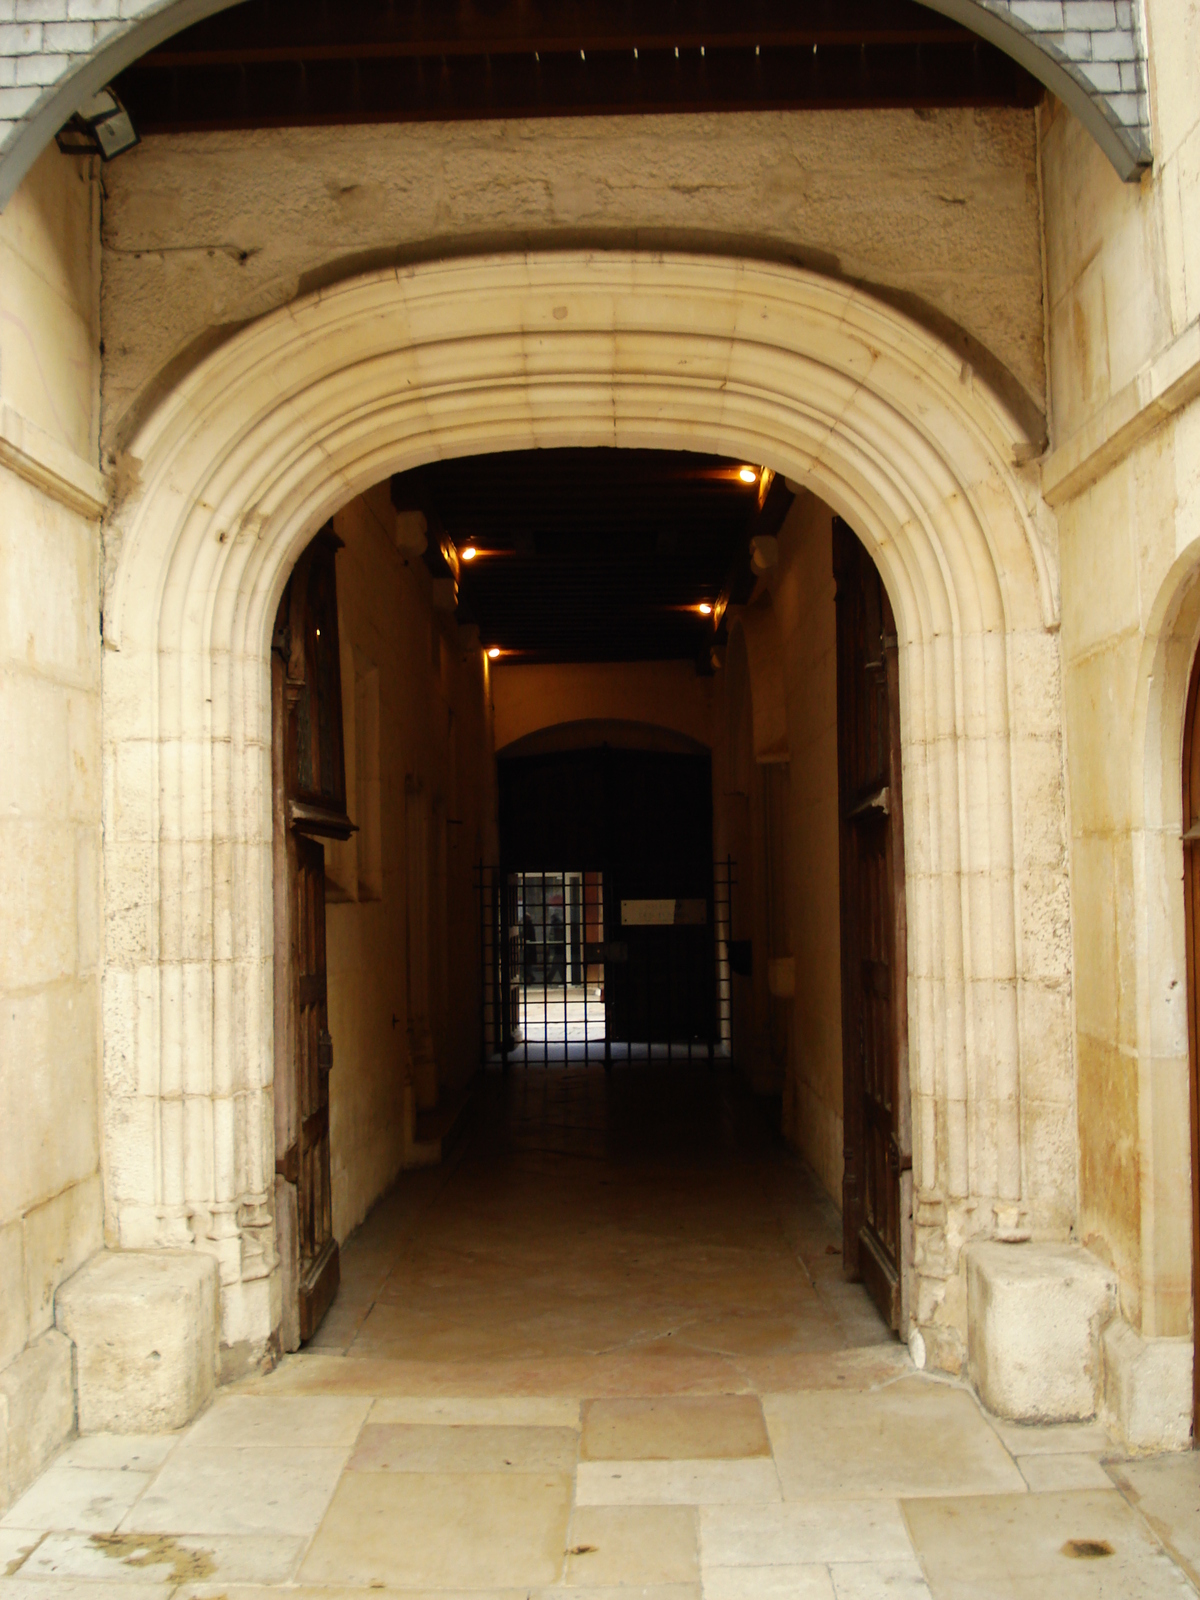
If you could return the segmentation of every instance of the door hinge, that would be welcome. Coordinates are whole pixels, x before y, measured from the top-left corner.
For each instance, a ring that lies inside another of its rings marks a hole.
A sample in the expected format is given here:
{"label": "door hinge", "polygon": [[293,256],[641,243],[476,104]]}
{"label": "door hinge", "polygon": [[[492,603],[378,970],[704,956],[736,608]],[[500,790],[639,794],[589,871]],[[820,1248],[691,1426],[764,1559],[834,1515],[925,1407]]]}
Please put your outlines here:
{"label": "door hinge", "polygon": [[890,815],[890,795],[889,788],[885,785],[853,806],[847,814],[849,818],[854,818],[872,810],[880,811],[885,815]]}
{"label": "door hinge", "polygon": [[282,1157],[277,1157],[275,1167],[276,1176],[283,1178],[288,1183],[294,1185],[298,1184],[299,1166],[299,1150],[298,1143],[294,1142],[285,1152]]}

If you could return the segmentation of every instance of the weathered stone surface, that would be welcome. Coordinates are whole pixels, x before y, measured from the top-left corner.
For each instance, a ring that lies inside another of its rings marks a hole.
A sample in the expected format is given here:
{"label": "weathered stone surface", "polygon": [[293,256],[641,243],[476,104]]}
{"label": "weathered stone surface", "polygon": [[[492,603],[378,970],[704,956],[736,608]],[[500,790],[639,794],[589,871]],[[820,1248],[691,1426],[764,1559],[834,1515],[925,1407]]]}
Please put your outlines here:
{"label": "weathered stone surface", "polygon": [[[213,324],[232,326],[284,304],[305,287],[337,280],[357,261],[407,263],[427,257],[432,239],[440,253],[475,252],[484,243],[657,248],[794,260],[887,294],[938,329],[963,330],[962,356],[979,369],[989,359],[1040,409],[1046,396],[1034,120],[1024,110],[955,110],[916,116],[911,111],[764,113],[268,130],[241,137],[199,134],[149,141],[106,169],[103,294],[105,330],[105,449],[122,449],[162,371],[207,345]],[[215,235],[235,248],[210,252]],[[106,530],[106,553],[121,529]]]}
{"label": "weathered stone surface", "polygon": [[1132,1450],[1179,1450],[1188,1448],[1191,1441],[1193,1344],[1189,1338],[1142,1339],[1122,1318],[1115,1319],[1103,1333],[1103,1418],[1112,1436]]}
{"label": "weathered stone surface", "polygon": [[102,1238],[103,1196],[99,1174],[71,1186],[25,1215],[26,1297],[31,1330],[35,1335],[54,1325],[54,1299],[57,1288],[94,1254]]}
{"label": "weathered stone surface", "polygon": [[0,1373],[0,1506],[6,1505],[33,1481],[73,1432],[75,1425],[75,1404],[72,1377],[72,1353],[70,1341],[52,1329],[27,1347],[18,1358]]}
{"label": "weathered stone surface", "polygon": [[15,1221],[0,1230],[0,1285],[6,1286],[5,1292],[0,1295],[0,1369],[21,1352],[28,1338],[28,1320],[23,1289],[24,1277],[23,1237],[21,1222]]}
{"label": "weathered stone surface", "polygon": [[217,1263],[212,1257],[195,1251],[100,1253],[61,1288],[56,1299],[56,1323],[76,1345],[80,1432],[153,1432],[183,1426],[209,1398],[216,1383],[219,1321]]}
{"label": "weathered stone surface", "polygon": [[102,1199],[99,1171],[100,681],[98,504],[87,514],[80,484],[101,481],[95,464],[99,406],[98,193],[90,178],[54,152],[47,152],[0,218],[0,631],[0,852],[6,864],[6,912],[0,927],[0,1433],[0,1499],[15,1492],[39,1470],[75,1424],[70,1343],[53,1329],[53,1292],[101,1245]]}
{"label": "weathered stone surface", "polygon": [[974,1245],[968,1252],[968,1355],[970,1375],[984,1403],[997,1415],[1019,1421],[1048,1422],[1086,1419],[1096,1414],[1101,1378],[1100,1332],[1116,1311],[1116,1275],[1082,1248],[1064,1244],[1007,1244],[986,1242]]}

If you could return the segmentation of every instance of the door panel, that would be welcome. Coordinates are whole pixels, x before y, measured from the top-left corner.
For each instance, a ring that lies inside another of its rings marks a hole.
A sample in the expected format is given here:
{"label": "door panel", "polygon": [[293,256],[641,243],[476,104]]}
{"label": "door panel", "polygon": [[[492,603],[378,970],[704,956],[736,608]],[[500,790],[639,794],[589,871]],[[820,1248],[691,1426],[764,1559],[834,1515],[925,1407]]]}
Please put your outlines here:
{"label": "door panel", "polygon": [[286,893],[276,887],[276,1231],[283,1265],[284,1308],[280,1339],[288,1350],[312,1337],[338,1289],[340,1261],[332,1227],[329,1080],[334,1060],[327,1005],[324,837],[346,839],[353,831],[346,809],[335,567],[337,540],[328,532],[318,535],[299,560],[277,615],[272,672],[275,792],[275,870],[286,882]]}
{"label": "door panel", "polygon": [[894,619],[879,575],[863,547],[846,524],[834,521],[834,567],[837,586],[838,713],[845,1165],[844,1172],[844,1265],[849,1276],[861,1277],[889,1325],[899,1331],[903,1321],[904,1198],[910,1194],[911,1153],[907,1087],[907,978],[897,646]]}
{"label": "door panel", "polygon": [[305,1341],[313,1335],[336,1291],[339,1279],[338,1252],[332,1229],[329,1123],[329,1074],[332,1067],[332,1043],[328,1030],[325,931],[325,886],[323,846],[312,838],[296,838],[295,898],[296,912],[297,1071],[299,1124],[298,1179],[300,1338]]}

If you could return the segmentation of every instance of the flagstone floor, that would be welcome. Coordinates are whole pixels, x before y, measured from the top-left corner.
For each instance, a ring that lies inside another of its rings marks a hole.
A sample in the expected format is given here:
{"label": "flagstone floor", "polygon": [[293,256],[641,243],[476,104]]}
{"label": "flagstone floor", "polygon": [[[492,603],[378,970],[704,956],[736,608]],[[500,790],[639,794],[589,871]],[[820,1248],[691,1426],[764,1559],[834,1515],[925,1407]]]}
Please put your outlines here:
{"label": "flagstone floor", "polygon": [[857,1287],[841,1280],[837,1213],[722,1069],[655,1070],[541,1071],[487,1084],[470,1132],[441,1169],[405,1176],[343,1250],[343,1287],[317,1339],[302,1353],[226,1388],[182,1434],[147,1438],[95,1436],[73,1442],[0,1522],[0,1600],[360,1600],[365,1589],[442,1600],[878,1600],[1143,1600],[1192,1595],[1200,1561],[1200,1473],[1195,1455],[1121,1461],[1097,1425],[1027,1429],[990,1420],[963,1385],[916,1372]]}

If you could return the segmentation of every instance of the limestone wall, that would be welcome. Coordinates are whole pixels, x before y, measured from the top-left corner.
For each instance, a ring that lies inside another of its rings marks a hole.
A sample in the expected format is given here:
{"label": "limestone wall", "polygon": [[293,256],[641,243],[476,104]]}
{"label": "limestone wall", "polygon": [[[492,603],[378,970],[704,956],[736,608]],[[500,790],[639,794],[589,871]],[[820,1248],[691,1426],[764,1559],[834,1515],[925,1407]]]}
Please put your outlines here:
{"label": "limestone wall", "polygon": [[714,821],[717,859],[732,859],[730,938],[751,945],[751,971],[730,972],[729,993],[732,1054],[738,1068],[754,1088],[764,1093],[782,1089],[784,1073],[774,1070],[769,1048],[769,999],[767,989],[766,865],[763,832],[763,781],[755,756],[755,718],[763,687],[753,676],[746,639],[745,618],[735,612],[729,619],[729,640],[722,669],[715,682],[717,705],[714,710]]}
{"label": "limestone wall", "polygon": [[1179,1401],[1187,1404],[1183,1346],[1191,1318],[1186,983],[1181,877],[1180,758],[1187,677],[1200,629],[1196,575],[1200,569],[1200,250],[1200,6],[1148,0],[1157,165],[1137,188],[1120,185],[1070,118],[1052,107],[1040,130],[1045,187],[1053,451],[1043,465],[1043,491],[1057,510],[1062,572],[1062,648],[1071,803],[1071,879],[1074,907],[1080,1158],[1081,1237],[1120,1272],[1122,1312],[1143,1335],[1180,1338]]}
{"label": "limestone wall", "polygon": [[592,243],[779,257],[870,286],[937,329],[1032,412],[1044,408],[1042,278],[1033,115],[1018,111],[759,114],[310,129],[151,138],[107,170],[104,223],[105,437],[110,449],[124,445],[160,385],[244,321],[331,280],[373,266],[472,251]]}
{"label": "limestone wall", "polygon": [[783,665],[790,775],[791,821],[788,888],[796,979],[788,1092],[785,1097],[785,1129],[840,1207],[843,1158],[837,734],[836,623],[832,562],[832,512],[814,496],[805,495],[796,502],[780,534],[780,563],[772,575],[771,594],[783,647]]}
{"label": "limestone wall", "polygon": [[516,665],[499,662],[492,668],[496,750],[539,730],[575,722],[623,722],[664,727],[704,745],[711,742],[711,680],[698,676],[691,662],[576,663]]}
{"label": "limestone wall", "polygon": [[395,547],[393,514],[386,485],[347,504],[333,520],[344,547],[337,557],[348,803],[359,832],[347,845],[327,844],[329,1023],[336,1058],[329,1084],[334,1231],[343,1240],[400,1170],[405,1158],[405,1086],[410,1080],[408,1012],[406,804],[427,807],[430,925],[425,934],[438,1088],[459,1087],[478,1067],[478,936],[473,870],[494,814],[482,652],[474,636],[432,605],[430,575],[421,560]]}
{"label": "limestone wall", "polygon": [[95,466],[99,410],[99,195],[90,172],[50,151],[43,156],[0,220],[0,854],[5,862],[6,901],[0,924],[0,1283],[0,1508],[30,1479],[74,1424],[70,1346],[53,1328],[55,1291],[103,1242],[103,1214],[99,1125],[100,1002],[100,762],[99,509],[104,490]]}

